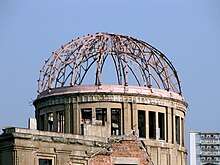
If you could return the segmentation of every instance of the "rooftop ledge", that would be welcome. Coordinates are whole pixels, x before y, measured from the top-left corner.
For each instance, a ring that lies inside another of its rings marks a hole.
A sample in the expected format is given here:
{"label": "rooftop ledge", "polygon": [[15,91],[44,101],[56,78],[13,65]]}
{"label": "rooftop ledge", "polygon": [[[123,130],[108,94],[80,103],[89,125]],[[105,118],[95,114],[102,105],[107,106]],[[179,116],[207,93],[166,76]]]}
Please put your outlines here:
{"label": "rooftop ledge", "polygon": [[66,94],[89,93],[102,93],[121,94],[131,94],[151,96],[155,96],[169,98],[178,99],[176,100],[184,101],[184,97],[177,93],[172,92],[161,89],[151,88],[140,86],[132,86],[112,85],[99,85],[101,86],[93,85],[79,85],[81,86],[65,87],[61,87],[57,88],[49,89],[40,93],[37,98],[38,99],[44,98],[44,97],[60,95]]}
{"label": "rooftop ledge", "polygon": [[[36,136],[37,137],[42,137],[38,139],[42,139],[44,137],[45,137],[44,139],[50,141],[62,139],[66,139],[67,142],[79,142],[81,139],[82,143],[84,141],[89,141],[93,143],[95,142],[106,143],[107,143],[107,139],[105,138],[94,136],[79,135],[68,133],[61,133],[48,131],[44,131],[32,129],[24,128],[10,127],[6,127],[8,128],[3,128],[3,132],[4,133],[0,134],[0,140],[8,137],[9,136],[17,137],[27,139],[37,139]],[[51,139],[48,139],[49,137]],[[46,138],[47,136],[48,138]]]}

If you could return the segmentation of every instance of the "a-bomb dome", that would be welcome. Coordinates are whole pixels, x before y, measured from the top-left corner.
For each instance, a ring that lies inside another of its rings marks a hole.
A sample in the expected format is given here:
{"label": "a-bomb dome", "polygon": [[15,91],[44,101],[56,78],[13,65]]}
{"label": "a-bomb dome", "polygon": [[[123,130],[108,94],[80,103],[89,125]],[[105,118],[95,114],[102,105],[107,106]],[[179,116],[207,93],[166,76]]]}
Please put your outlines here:
{"label": "a-bomb dome", "polygon": [[[175,68],[165,55],[152,46],[145,42],[128,36],[108,33],[98,33],[82,37],[63,45],[53,53],[45,63],[40,71],[40,74],[38,82],[38,92],[40,93],[48,89],[63,87],[83,85],[85,79],[88,74],[93,74],[94,80],[94,85],[98,86],[102,84],[103,71],[104,67],[110,67],[114,70],[115,76],[110,78],[116,80],[117,83],[111,85],[116,85],[129,86],[131,79],[137,84],[134,85],[144,87],[161,89],[176,93],[181,95],[181,88],[179,79]],[[109,66],[106,61],[111,61],[113,66]],[[92,69],[92,73],[88,71]]]}

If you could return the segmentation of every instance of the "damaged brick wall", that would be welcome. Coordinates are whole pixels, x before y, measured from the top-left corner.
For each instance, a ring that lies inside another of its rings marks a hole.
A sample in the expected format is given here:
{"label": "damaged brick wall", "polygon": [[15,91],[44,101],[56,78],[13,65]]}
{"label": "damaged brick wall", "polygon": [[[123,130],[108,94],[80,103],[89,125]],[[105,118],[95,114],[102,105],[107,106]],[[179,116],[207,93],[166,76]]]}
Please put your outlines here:
{"label": "damaged brick wall", "polygon": [[109,148],[105,148],[101,151],[92,157],[89,161],[89,165],[108,165],[121,164],[125,164],[133,162],[135,162],[131,164],[144,165],[152,165],[148,156],[145,149],[139,140],[135,139],[136,140],[121,140],[112,144]]}

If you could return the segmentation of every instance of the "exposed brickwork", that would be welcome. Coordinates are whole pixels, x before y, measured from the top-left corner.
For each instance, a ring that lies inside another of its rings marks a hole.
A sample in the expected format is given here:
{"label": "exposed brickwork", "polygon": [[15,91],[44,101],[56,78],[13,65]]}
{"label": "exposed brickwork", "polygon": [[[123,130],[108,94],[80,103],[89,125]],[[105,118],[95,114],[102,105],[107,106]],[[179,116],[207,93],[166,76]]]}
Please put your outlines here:
{"label": "exposed brickwork", "polygon": [[[89,160],[89,165],[110,165],[114,164],[114,160],[118,158],[125,158],[125,160],[129,158],[138,158],[135,160],[138,160],[137,165],[139,161],[140,163],[140,165],[151,165],[150,161],[146,152],[144,148],[139,140],[131,139],[133,140],[121,140],[117,142],[112,144],[108,149],[109,152],[108,153],[106,149],[104,149]],[[126,164],[126,162],[120,162],[120,164]]]}

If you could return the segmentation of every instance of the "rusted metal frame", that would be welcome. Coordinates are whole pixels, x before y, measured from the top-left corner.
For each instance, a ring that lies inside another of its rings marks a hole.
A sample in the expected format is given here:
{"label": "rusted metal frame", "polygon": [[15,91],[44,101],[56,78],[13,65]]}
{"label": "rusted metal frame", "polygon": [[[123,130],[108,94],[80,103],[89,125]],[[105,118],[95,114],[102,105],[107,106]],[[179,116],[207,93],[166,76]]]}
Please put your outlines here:
{"label": "rusted metal frame", "polygon": [[100,70],[100,73],[102,73],[103,68],[108,55],[101,55],[103,56]]}
{"label": "rusted metal frame", "polygon": [[[59,76],[61,71],[62,71],[63,68],[67,68],[65,67],[68,66],[73,69],[73,68],[70,64],[73,62],[72,59],[69,58],[61,62],[57,69],[56,73],[56,77],[58,77]],[[69,75],[67,75],[65,80],[65,78],[64,77],[64,82],[61,82],[61,84],[64,83],[64,85],[66,81],[69,77]],[[55,85],[56,88],[57,84],[57,82]],[[66,76],[66,72],[65,70],[65,74]]]}
{"label": "rusted metal frame", "polygon": [[43,82],[45,82],[44,85],[41,85],[41,89],[39,89],[39,92],[44,90],[47,83],[48,83],[48,87],[51,86],[50,77],[51,79],[52,75],[51,71],[53,70],[53,65],[52,64],[55,60],[56,62],[56,58],[54,58],[49,64],[48,62],[51,58],[52,60],[52,57],[59,57],[60,58],[58,54],[59,54],[60,47],[55,53],[52,53],[52,54],[45,63],[45,66],[44,64],[43,69],[46,65],[47,63],[48,66],[52,66],[47,68],[52,68],[50,71],[49,75],[46,76],[45,74],[43,77],[47,77],[47,80]]}
{"label": "rusted metal frame", "polygon": [[[74,62],[73,61],[69,62],[71,63],[65,64],[65,69],[67,65],[68,66],[72,69],[71,70],[68,75],[68,73],[66,73],[67,75],[65,79],[64,79],[62,83],[65,84],[66,84],[66,83],[69,78],[72,79],[74,68],[75,67],[71,66],[71,64],[75,65],[73,64]],[[61,68],[61,70],[62,70],[62,69]],[[71,87],[71,84],[70,85]]]}
{"label": "rusted metal frame", "polygon": [[[68,58],[60,60],[60,62],[57,68],[56,76],[54,76],[58,79],[57,80],[63,78],[63,80],[64,81],[60,82],[61,86],[64,86],[70,75],[71,74],[66,74],[66,67],[69,66],[72,70],[73,68],[71,65],[72,62],[71,56],[70,54],[66,56],[68,57]],[[69,52],[69,50],[67,50],[67,48],[62,49],[65,51],[61,52],[64,54],[65,57],[65,53]],[[64,72],[63,76],[62,76],[59,78],[58,78],[61,72]],[[57,87],[57,83],[58,84],[56,80],[55,84],[55,87]],[[72,51],[72,56],[73,56],[75,51]],[[71,61],[71,62],[68,63],[68,61]],[[65,68],[65,70],[62,69]],[[61,53],[60,54],[61,56]]]}
{"label": "rusted metal frame", "polygon": [[40,69],[40,73],[38,81],[38,91],[39,93],[43,91],[45,87],[44,87],[46,83],[45,82],[44,80],[46,76],[45,75],[45,67],[47,72],[48,68],[47,66],[46,68],[46,66],[48,62],[52,55],[53,57],[53,55],[52,53],[49,58],[46,60],[45,61],[45,62],[41,70]]}
{"label": "rusted metal frame", "polygon": [[[45,89],[47,82],[48,84],[48,79],[47,72],[50,68],[46,65],[48,65],[48,62],[53,55],[52,53],[51,56],[47,59],[49,60],[45,60],[45,63],[40,71],[39,82],[38,80],[39,83],[42,82],[38,88],[38,91],[41,92]],[[45,78],[47,77],[47,79],[45,82]],[[41,81],[41,77],[43,77],[42,79]],[[46,71],[45,69],[46,67]]]}
{"label": "rusted metal frame", "polygon": [[[164,80],[168,75],[166,73],[166,64],[165,67],[163,62],[162,64],[163,59],[160,55],[156,54],[158,53],[153,51],[155,50],[152,50],[154,54],[153,58],[151,58],[153,66],[152,64],[153,67],[154,65],[156,71],[158,75],[161,75],[158,77],[162,78],[162,79],[162,83],[165,89],[169,91],[170,90],[170,86],[169,81],[164,81]],[[159,58],[157,57],[159,56]],[[163,78],[161,77],[165,77]]]}
{"label": "rusted metal frame", "polygon": [[[166,76],[164,80],[169,79],[166,81],[169,81],[169,85],[170,85],[173,92],[178,93],[180,92],[176,89],[176,88],[174,84],[172,83],[171,78],[174,77],[174,73],[172,74],[170,74],[167,78]],[[175,83],[178,85],[178,82]]]}
{"label": "rusted metal frame", "polygon": [[172,71],[170,74],[169,69],[167,69],[164,71],[167,75],[163,80],[163,81],[167,81],[170,87],[169,86],[169,90],[173,89],[171,90],[175,92],[178,93],[178,89],[177,91],[175,87],[174,87],[172,82],[171,79],[174,75],[173,73],[172,75]]}
{"label": "rusted metal frame", "polygon": [[160,55],[161,53],[161,57],[162,55],[164,60],[165,61],[174,73],[176,79],[178,84],[178,90],[176,90],[178,94],[179,93],[181,96],[182,94],[181,87],[179,79],[177,73],[176,69],[174,67],[167,57],[162,53],[154,47],[143,41],[139,41],[142,42],[149,47],[150,47],[154,50],[156,50]]}
{"label": "rusted metal frame", "polygon": [[79,45],[77,49],[77,53],[73,64],[74,64],[72,72],[73,73],[71,77],[71,81],[70,84],[71,86],[75,85],[77,81],[80,76],[79,77],[80,72],[80,68],[78,62],[79,61],[81,63],[83,59],[83,57],[86,55],[82,56],[81,53],[82,52],[84,51],[81,51],[85,49],[83,49],[84,47],[84,45]]}
{"label": "rusted metal frame", "polygon": [[[82,50],[82,46],[86,45],[85,44],[85,40],[83,40],[87,37],[82,38],[84,39],[78,39],[74,41],[78,41],[78,42],[74,44],[75,43],[71,42],[65,45],[65,48],[68,46],[70,49],[71,47],[72,55],[76,55],[74,56],[75,58],[76,59],[72,62],[75,64],[77,64],[77,58],[79,57],[78,55],[80,51],[81,48]],[[73,80],[73,76],[75,78],[74,76],[76,75],[74,74],[72,74],[71,79],[70,85],[72,85]],[[71,54],[69,54],[69,60],[73,61],[72,60],[74,59],[71,59]],[[75,69],[75,66],[77,65],[75,65],[74,66],[70,68]],[[69,77],[69,74],[66,79],[66,81]],[[67,66],[66,64],[63,66]],[[71,72],[73,73],[73,71]],[[67,51],[66,52],[67,54]]]}
{"label": "rusted metal frame", "polygon": [[148,63],[148,61],[146,58],[147,54],[149,58],[148,59],[150,59],[152,55],[150,51],[149,53],[144,53],[143,57],[144,61],[145,68],[143,69],[147,71],[148,75],[148,77],[145,73],[147,85],[150,89],[152,86],[152,82],[151,75],[152,77]]}
{"label": "rusted metal frame", "polygon": [[141,83],[138,78],[137,75],[130,65],[128,65],[129,70],[131,71],[137,82],[140,87],[141,85]]}
{"label": "rusted metal frame", "polygon": [[[172,73],[173,73],[173,71],[170,67],[165,64],[167,64],[164,60],[164,56],[159,56],[159,59],[157,56],[159,63],[160,61],[161,65],[163,65],[162,67],[163,71],[162,69],[161,75],[163,75],[164,79],[163,78],[162,82],[167,82],[168,86],[169,84],[167,91],[168,89],[168,91],[172,89],[172,91],[177,93],[179,92],[174,85],[171,80],[172,79],[170,78],[174,76],[174,74],[170,74]],[[170,69],[171,71],[171,73],[169,71]]]}
{"label": "rusted metal frame", "polygon": [[[182,95],[181,87],[179,78],[177,74],[177,72],[173,65],[172,64],[164,54],[164,60],[168,65],[171,69],[174,74],[174,76],[177,82],[178,86],[178,90],[177,90],[180,95]],[[176,89],[176,86],[175,87]]]}
{"label": "rusted metal frame", "polygon": [[84,79],[85,76],[90,68],[94,63],[96,60],[93,60],[93,62],[89,64],[87,68],[82,76],[81,80],[78,85],[80,85]]}
{"label": "rusted metal frame", "polygon": [[[121,59],[126,63],[127,63],[127,65],[129,69],[132,73],[136,80],[139,86],[141,86],[141,83],[138,78],[137,75],[130,65],[128,64],[128,60],[127,59],[130,59],[131,62],[131,58],[133,60],[135,60],[133,54],[133,52],[132,52],[127,44],[127,43],[124,42],[123,44],[126,49],[124,50],[123,54],[127,54],[126,55],[126,60]],[[136,65],[138,66],[140,65],[137,65],[137,62]],[[129,55],[130,54],[132,55]]]}
{"label": "rusted metal frame", "polygon": [[163,81],[166,82],[167,82],[168,86],[169,85],[167,90],[170,91],[172,89],[173,91],[178,92],[176,91],[175,91],[176,90],[172,88],[172,83],[171,83],[170,79],[172,76],[172,74],[170,74],[169,69],[170,69],[166,64],[164,61],[163,56],[159,56],[158,59],[162,66],[161,72],[160,72],[163,76],[164,77]]}
{"label": "rusted metal frame", "polygon": [[157,74],[158,80],[157,78],[157,83],[160,84],[161,82],[161,85],[159,87],[161,90],[163,85],[163,88],[167,90],[167,86],[166,82],[163,81],[163,77],[161,77],[161,75],[158,71],[156,67],[150,63],[151,64],[149,64],[154,71],[154,74],[152,74],[152,77],[155,77]]}
{"label": "rusted metal frame", "polygon": [[54,75],[56,75],[57,65],[59,65],[59,62],[57,61],[61,61],[61,63],[63,62],[63,58],[61,56],[62,53],[65,52],[65,51],[61,45],[61,49],[59,49],[54,53],[53,54],[54,59],[51,61],[50,66],[51,70],[50,68],[50,75],[48,77],[48,85],[49,83],[48,87],[51,88],[57,83],[57,76]]}
{"label": "rusted metal frame", "polygon": [[[141,73],[141,76],[144,83],[145,78],[143,77],[146,76],[145,72],[145,68],[141,65],[142,64],[138,62],[137,59],[133,59],[132,57],[133,60],[136,64],[138,68]],[[142,85],[144,86],[148,86],[147,81],[145,81],[147,82]],[[139,80],[138,81],[140,85],[138,86],[142,86]],[[135,72],[134,71],[135,75],[133,76],[137,77]]]}
{"label": "rusted metal frame", "polygon": [[[133,42],[133,41],[132,39],[133,44],[137,46],[135,47],[137,47],[139,51],[141,56],[140,55],[140,59],[143,60],[142,63],[142,64],[146,61],[145,57],[146,57],[145,53],[143,52],[141,46],[140,47],[139,42]],[[149,83],[148,85],[147,78],[147,77],[143,69],[143,67],[141,71],[140,69],[141,75],[142,73],[142,78],[144,82],[144,86],[146,86],[151,87],[152,85],[152,84],[151,80],[149,80],[150,85]],[[143,64],[146,66],[146,69],[149,75],[151,74],[149,69],[147,63]],[[140,64],[139,66],[141,66]],[[150,77],[148,78],[150,79]]]}
{"label": "rusted metal frame", "polygon": [[125,40],[129,40],[126,38],[123,43],[122,41],[124,41],[120,38],[124,38],[125,37],[118,35],[120,36],[115,36],[120,39],[118,41],[120,43],[118,44],[122,46],[119,48],[123,48],[122,52],[125,64],[125,72],[123,68],[123,71],[124,75],[123,73],[124,77],[124,85],[127,86],[128,84],[128,72],[129,74],[128,69],[128,64],[127,55],[127,51],[128,49],[126,44],[125,44]]}
{"label": "rusted metal frame", "polygon": [[[48,76],[44,75],[47,73],[44,71],[41,71],[43,70],[40,71],[45,73],[43,76],[42,80],[39,80],[38,82],[40,85],[38,89],[39,92],[43,91],[45,89],[46,85],[48,82],[48,81],[44,79],[48,79]],[[50,68],[46,68],[46,71],[49,69]]]}
{"label": "rusted metal frame", "polygon": [[[38,92],[44,91],[42,89],[44,85],[45,73],[44,75],[45,71],[45,64],[40,71],[40,75],[38,81]],[[48,69],[47,67],[46,70]]]}
{"label": "rusted metal frame", "polygon": [[126,81],[125,78],[126,80],[125,71],[124,69],[126,67],[124,66],[122,61],[124,60],[122,59],[120,54],[121,54],[118,50],[116,53],[115,51],[117,58],[118,56],[117,60],[118,58],[118,67],[120,71],[120,79],[119,77],[120,81],[120,84],[121,86],[123,81],[125,86],[126,83]]}
{"label": "rusted metal frame", "polygon": [[[95,76],[95,85],[101,85],[100,74],[100,62],[99,61],[95,61],[97,62],[97,68]],[[99,59],[100,59],[100,58],[99,57]]]}
{"label": "rusted metal frame", "polygon": [[[154,74],[152,74],[152,72],[151,72],[151,75],[150,75],[152,79],[154,80],[155,83],[155,82],[159,89],[162,89],[162,84],[160,84],[160,82],[158,81],[158,78],[156,78]],[[157,73],[153,66],[149,63],[150,68],[152,68],[154,70],[154,73],[156,73],[157,76]],[[152,86],[153,86],[153,83]],[[158,76],[159,77],[159,76]]]}
{"label": "rusted metal frame", "polygon": [[[61,72],[57,74],[57,80],[55,83],[55,87],[57,87],[57,82],[58,82],[58,80],[62,87],[63,86],[64,86],[65,83],[69,77],[69,75],[66,76],[66,67],[69,66],[72,70],[73,68],[70,64],[72,63],[70,63],[67,65],[62,69],[61,68]],[[66,53],[68,52],[67,57],[69,58],[64,58],[65,56],[65,54],[63,55],[63,59],[60,59],[61,63],[63,63],[68,59],[70,59],[71,55],[70,55],[68,50],[63,51]],[[60,79],[63,79],[61,82]],[[61,76],[59,75],[62,74]]]}
{"label": "rusted metal frame", "polygon": [[[120,46],[120,50],[118,51],[120,56],[121,53],[123,56],[123,58],[121,58],[124,62],[125,64],[125,65],[124,67],[122,62],[121,65],[122,63],[122,69],[123,67],[122,72],[123,70],[122,74],[123,72],[124,81],[124,85],[127,86],[128,86],[128,63],[126,55],[124,52],[125,50],[125,53],[127,49],[128,48],[124,47],[124,44],[120,41],[123,40],[119,37],[121,36],[114,36],[116,37],[120,40],[118,40]],[[123,48],[125,49],[126,48],[126,50],[121,49]],[[124,60],[123,59],[124,57]]]}
{"label": "rusted metal frame", "polygon": [[[152,74],[151,70],[150,73],[150,75],[149,75],[154,81],[157,85],[159,89],[162,89],[162,86],[164,85],[160,84],[159,80],[163,80],[162,79],[158,73],[158,72],[155,67],[154,64],[153,59],[155,55],[156,54],[152,54],[151,56],[152,57],[148,59],[148,63],[146,65],[150,68],[152,68],[154,72],[152,72],[155,74]],[[159,79],[155,77],[156,75],[160,78]]]}
{"label": "rusted metal frame", "polygon": [[114,45],[113,49],[114,48],[116,49],[112,52],[114,52],[116,57],[117,57],[117,62],[118,64],[117,69],[119,72],[118,77],[119,75],[118,79],[119,81],[119,85],[122,85],[122,81],[123,79],[122,78],[122,74],[123,70],[121,64],[121,57],[117,55],[119,54],[117,54],[118,50],[117,47],[115,41],[114,43],[115,38],[111,39],[112,46],[113,45]]}
{"label": "rusted metal frame", "polygon": [[126,87],[125,83],[126,85],[126,80],[125,67],[122,61],[124,60],[122,58],[120,61],[121,65],[120,63],[122,70],[121,68],[122,72],[122,75],[124,79],[123,78],[124,82],[124,84]]}
{"label": "rusted metal frame", "polygon": [[[141,46],[137,43],[133,41],[132,41],[135,46],[136,46],[135,50],[138,50],[138,57],[139,57],[138,59],[140,59],[141,63],[138,62],[137,57],[136,59],[137,54],[136,56],[134,53],[135,57],[133,55],[132,57],[134,61],[138,64],[138,67],[140,71],[144,84],[142,85],[146,86],[148,84],[145,72],[145,68],[148,72],[149,75],[150,73],[149,71],[146,67],[147,66],[144,62],[145,58],[144,60],[145,55],[143,51],[142,50]],[[145,66],[144,68],[143,65]]]}
{"label": "rusted metal frame", "polygon": [[127,58],[124,52],[123,55],[123,56],[125,64],[125,86],[128,86],[128,63]]}
{"label": "rusted metal frame", "polygon": [[55,83],[55,87],[57,87],[57,83],[60,83],[62,87],[64,85],[63,82],[65,82],[65,76],[66,68],[67,67],[63,68],[57,78],[56,82]]}
{"label": "rusted metal frame", "polygon": [[122,85],[123,81],[123,77],[122,79],[123,75],[123,69],[121,65],[121,57],[116,59],[118,59],[118,67],[120,72],[119,73],[120,78],[119,76],[120,84],[118,85]]}
{"label": "rusted metal frame", "polygon": [[[62,63],[64,64],[59,68],[57,72],[59,73],[62,69],[62,68],[66,68],[64,67],[68,65],[71,63],[73,63],[73,61],[69,61],[71,60],[67,61],[66,63]],[[73,70],[67,75],[66,80],[70,77],[68,76],[72,76],[73,75],[77,77],[77,76],[79,73],[80,72],[76,72],[76,73],[75,75],[73,71],[75,70]],[[76,78],[74,82],[75,83],[70,84],[70,86],[78,85],[81,83],[77,83],[77,78]],[[85,62],[83,61],[79,61],[81,62],[77,65],[73,65],[77,68],[79,67]],[[85,74],[87,73],[88,69],[87,70]],[[93,57],[92,55],[91,57]],[[65,82],[66,84],[66,81]]]}
{"label": "rusted metal frame", "polygon": [[168,75],[164,75],[165,71],[165,70],[164,66],[161,67],[159,64],[163,65],[160,63],[161,62],[157,57],[157,55],[155,55],[154,57],[153,55],[152,61],[153,59],[152,65],[153,63],[154,68],[156,71],[156,72],[162,80],[163,81],[161,81],[164,87],[164,89],[168,90],[169,92],[170,88],[168,81],[164,81],[167,76]]}
{"label": "rusted metal frame", "polygon": [[[88,56],[86,55],[90,54],[90,52],[88,53],[89,52],[85,51],[89,49],[87,45],[89,41],[90,42],[94,42],[94,41],[92,38],[90,39],[86,41],[85,41],[83,45],[79,45],[77,51],[78,49],[78,52],[75,59],[74,68],[73,68],[74,70],[73,74],[75,72],[77,74],[74,74],[71,76],[71,86],[75,85],[76,84],[78,77],[77,79],[77,75],[79,77],[80,72],[79,69],[80,65],[76,63],[78,62],[76,61],[80,61],[81,64],[83,57]],[[83,54],[80,52],[84,52],[86,53],[82,56],[81,54]],[[90,43],[89,45],[91,45]]]}
{"label": "rusted metal frame", "polygon": [[[90,67],[86,69],[82,77],[81,74],[80,76],[80,74],[82,73],[78,72],[75,74],[74,74],[76,78],[75,79],[75,80],[72,85],[72,86],[75,85],[80,85],[82,82],[89,69],[92,65],[95,61],[96,63],[96,58],[93,57],[97,55],[93,55],[91,56],[90,57],[83,61],[81,60],[79,64],[75,67],[80,68],[81,68],[82,65],[89,60],[89,58],[93,58],[93,61],[91,65],[88,66]],[[81,79],[78,83],[78,78],[81,76],[82,78]]]}
{"label": "rusted metal frame", "polygon": [[[132,74],[133,74],[140,87],[141,85],[140,81],[138,80],[138,77],[136,75],[135,71],[132,69],[132,67],[129,66],[129,64],[128,65],[129,70],[131,70]],[[125,64],[127,60],[124,60],[120,58],[120,60],[119,61],[121,61],[122,60]],[[115,65],[116,65],[116,68],[118,68],[114,59]],[[118,69],[117,69],[117,75],[118,75]],[[120,82],[119,85],[121,85]],[[114,55],[112,55],[113,57]],[[118,57],[118,56],[115,56]],[[119,79],[119,77],[118,78]],[[118,58],[119,59],[119,58]],[[120,65],[121,66],[121,65]],[[121,68],[121,67],[120,68]],[[121,69],[120,70],[121,70]],[[119,81],[118,82],[119,82]]]}
{"label": "rusted metal frame", "polygon": [[97,47],[98,45],[97,50],[98,48],[99,52],[97,52],[101,54],[98,54],[98,57],[96,61],[97,62],[96,77],[95,81],[95,85],[101,85],[101,76],[100,78],[101,71],[100,73],[101,69],[101,64],[102,60],[101,62],[102,57],[102,53],[99,49],[101,45],[101,40],[97,41]]}
{"label": "rusted metal frame", "polygon": [[166,85],[168,85],[167,82],[164,82],[162,76],[164,75],[160,74],[160,73],[157,66],[156,67],[156,63],[155,60],[156,62],[155,57],[154,55],[152,59],[151,57],[152,61],[153,62],[149,63],[149,64],[158,76],[159,77],[164,88],[164,89],[169,90],[168,86]]}
{"label": "rusted metal frame", "polygon": [[52,77],[51,73],[50,73],[52,68],[51,67],[51,63],[49,63],[48,65],[47,63],[47,68],[44,74],[44,78],[46,78],[46,81],[44,81],[43,89],[47,88],[46,87],[46,83],[49,89],[51,86],[50,82],[50,78]]}
{"label": "rusted metal frame", "polygon": [[51,62],[50,65],[50,72],[48,76],[48,88],[52,88],[54,83],[53,84],[54,80],[53,79],[55,72],[54,68],[57,68],[55,67],[57,63],[57,62],[60,57],[59,57],[63,50],[61,46],[59,49],[58,48],[54,54],[53,52],[54,58]]}
{"label": "rusted metal frame", "polygon": [[[68,79],[71,73],[71,71],[66,77],[66,79],[64,76],[64,80],[61,82],[60,80],[59,82],[61,85],[62,88],[65,84],[65,83]],[[56,88],[58,83],[57,82],[56,80],[55,88]],[[66,74],[66,72],[64,70],[65,73],[63,74]],[[66,70],[66,66],[64,69]],[[62,72],[63,67],[61,70]]]}
{"label": "rusted metal frame", "polygon": [[[107,56],[108,56],[107,52],[105,51],[105,48],[107,48],[106,43],[105,42],[101,42],[102,46],[101,46],[102,47],[101,50],[104,50],[104,52],[106,52],[106,53],[103,53],[100,56],[102,56],[102,58],[101,59],[102,61],[101,61],[100,75],[101,74],[104,66],[105,60],[107,59]],[[107,39],[105,38],[102,39],[102,41]],[[101,79],[101,76],[100,79]],[[106,49],[107,50],[107,49]]]}
{"label": "rusted metal frame", "polygon": [[[125,85],[128,80],[128,69],[132,72],[133,71],[132,75],[136,75],[135,70],[133,70],[131,66],[133,61],[136,58],[132,57],[131,60],[128,56],[128,54],[123,53],[123,60],[120,56],[121,52],[117,50],[119,48],[128,49],[127,43],[131,43],[132,38],[134,40],[133,45],[137,45],[140,46],[139,50],[140,51],[136,53],[135,47],[133,50],[135,54],[139,54],[138,57],[142,60],[141,65],[138,65],[140,72],[143,67],[144,62],[146,67],[145,69],[148,73],[148,76],[146,76],[146,72],[141,72],[141,76],[145,75],[146,79],[146,83],[151,82],[151,76],[155,80],[156,84],[159,83],[157,78],[152,75],[150,71],[150,67],[154,69],[154,71],[159,77],[162,83],[168,84],[172,88],[174,92],[179,91],[175,88],[178,86],[180,95],[181,91],[180,82],[178,78],[177,73],[170,61],[159,51],[150,45],[142,41],[127,36],[111,34],[99,34],[97,35],[93,35],[93,37],[89,36],[76,40],[65,45],[65,49],[70,46],[70,50],[73,50],[70,54],[67,50],[66,53],[70,60],[76,61],[75,64],[78,67],[75,67],[74,72],[75,72],[73,76],[82,74],[81,70],[85,70],[82,64],[77,64],[77,58],[80,62],[80,58],[84,57],[83,53],[80,55],[81,50],[83,52],[81,48],[86,45],[87,48],[83,50],[87,50],[90,45],[90,48],[93,47],[94,52],[90,51],[89,50],[89,54],[92,54],[97,51],[97,50],[110,51],[109,47],[114,48],[115,44],[115,51],[112,49],[113,52],[118,52],[117,58],[119,67],[116,67],[118,80],[120,85],[120,72],[127,76],[124,77]],[[38,82],[38,92],[44,91],[47,84],[49,88],[54,85],[53,84],[55,80],[60,82],[64,81],[60,79],[65,78],[65,74],[64,76],[65,70],[62,71],[63,76],[58,75],[57,78],[55,73],[58,71],[61,66],[66,66],[62,64],[57,65],[58,61],[62,61],[62,57],[58,57],[58,60],[56,55],[52,60],[52,55],[45,63],[41,71]],[[95,45],[91,46],[91,44],[86,41],[85,42],[86,38],[93,39],[92,43],[97,43],[97,41],[93,41],[96,39],[103,42],[109,40],[109,44],[103,43],[99,45],[101,46]],[[154,55],[150,52],[145,52],[141,49],[144,48],[153,51]],[[146,55],[150,56],[148,59],[150,66],[146,62]],[[177,86],[171,80],[172,76],[176,81]],[[112,58],[115,64],[117,66],[116,58]],[[144,43],[145,47],[142,47],[138,43]],[[56,52],[61,55],[60,48]],[[71,53],[77,50],[79,54]],[[70,58],[75,54],[75,60]],[[131,64],[128,64],[128,59],[130,59]],[[175,74],[170,74],[169,69]],[[68,75],[65,80],[64,85],[67,80]],[[80,72],[75,71],[78,69],[80,69]],[[153,55],[154,60],[155,61],[151,60]],[[84,54],[88,55],[88,51]],[[160,55],[161,59],[156,55]],[[71,68],[71,64],[67,65]],[[165,78],[161,80],[161,76]],[[159,61],[161,65],[157,64]],[[124,44],[121,44],[122,40]],[[111,43],[113,45],[108,45]],[[75,50],[73,49],[75,45]],[[84,77],[86,74],[84,72]],[[150,61],[155,62],[151,63]],[[51,62],[47,62],[51,60]],[[104,62],[102,66],[104,66]],[[160,84],[158,87],[160,88]],[[124,62],[123,64],[122,59]],[[149,68],[149,70],[146,69]],[[122,78],[121,81],[122,84]]]}
{"label": "rusted metal frame", "polygon": [[[147,61],[148,61],[149,64],[151,60],[152,61],[153,61],[152,58],[153,58],[159,54],[160,55],[165,56],[163,55],[162,55],[160,51],[159,51],[155,48],[147,43],[143,41],[139,40],[139,42],[146,46],[150,51],[151,49],[151,53],[149,51],[149,54],[151,54],[149,57]],[[157,73],[156,69],[155,72]],[[155,51],[156,49],[156,53]],[[163,84],[163,81],[162,82]]]}
{"label": "rusted metal frame", "polygon": [[[143,68],[142,68],[140,63],[138,62],[137,58],[133,58],[136,56],[133,55],[133,51],[132,53],[130,49],[129,48],[130,53],[127,53],[127,58],[129,58],[129,59],[134,61],[136,64],[141,74],[142,79],[144,83],[144,87],[146,83],[144,76],[145,74]],[[137,81],[139,85],[140,86],[141,86],[141,82],[138,80],[136,72],[132,70],[134,72],[132,72]]]}
{"label": "rusted metal frame", "polygon": [[119,69],[115,58],[113,54],[112,53],[110,54],[113,60],[115,67],[117,76],[116,74],[118,82],[118,84],[121,85],[120,83],[119,76],[119,70],[117,69]]}
{"label": "rusted metal frame", "polygon": [[[76,69],[73,69],[72,71],[75,76],[74,81],[75,79],[74,84],[75,85],[79,85],[81,81],[82,77],[81,79],[82,72],[87,73],[87,69],[86,67],[88,67],[88,59],[87,55],[86,57],[84,56],[88,54],[84,54],[82,57],[81,62],[80,60],[80,64],[79,62],[76,68],[77,68],[77,71],[75,74],[73,71],[75,71]],[[85,68],[84,65],[86,62],[86,66]]]}
{"label": "rusted metal frame", "polygon": [[[85,76],[89,68],[90,68],[92,66],[88,66],[90,67],[86,69],[84,69],[84,71],[83,76],[81,76],[82,73],[77,72],[75,75],[73,71],[74,71],[73,69],[70,73],[72,77],[74,74],[75,77],[75,81],[69,85],[72,85],[70,86],[80,85],[84,78],[84,76]],[[82,68],[81,67],[84,62],[81,61],[76,67],[78,68],[78,67]],[[81,77],[81,78],[79,81],[80,75]],[[88,61],[88,60],[89,59],[85,60]],[[90,64],[92,65],[94,63]]]}

